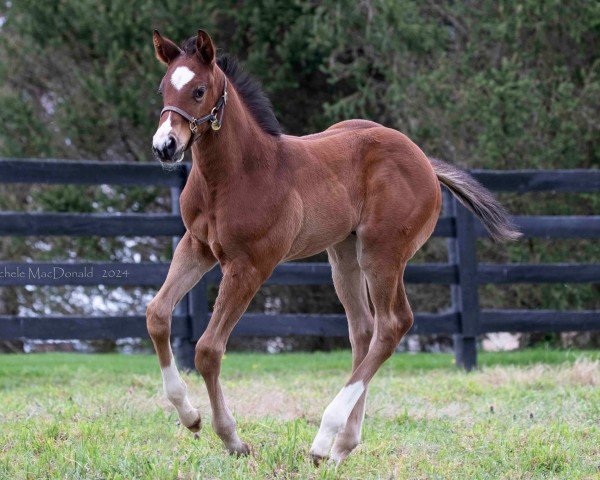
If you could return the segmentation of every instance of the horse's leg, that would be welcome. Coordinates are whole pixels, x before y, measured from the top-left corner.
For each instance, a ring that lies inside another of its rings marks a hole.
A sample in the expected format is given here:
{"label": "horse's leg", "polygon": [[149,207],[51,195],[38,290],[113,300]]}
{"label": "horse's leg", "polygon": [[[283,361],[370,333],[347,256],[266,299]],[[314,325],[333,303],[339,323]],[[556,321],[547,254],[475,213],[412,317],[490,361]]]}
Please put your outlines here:
{"label": "horse's leg", "polygon": [[236,423],[229,409],[226,404],[219,380],[222,357],[225,351],[227,341],[231,332],[256,292],[271,272],[257,269],[250,262],[233,260],[222,265],[223,277],[219,288],[219,292],[209,324],[198,342],[196,347],[195,364],[205,381],[212,409],[212,424],[215,431],[230,452],[239,455],[250,453],[248,445],[241,441],[236,430]]}
{"label": "horse's leg", "polygon": [[[373,331],[373,318],[370,310],[365,277],[357,261],[356,236],[351,236],[342,242],[328,249],[329,259],[332,266],[333,281],[337,294],[345,309],[348,320],[350,339],[352,350],[352,370],[355,370],[367,354]],[[345,426],[340,430],[336,437],[331,454],[331,458],[338,462],[344,459],[360,442],[362,424],[364,416],[366,397],[367,393],[365,389],[352,411]]]}
{"label": "horse's leg", "polygon": [[157,294],[147,307],[147,327],[156,351],[161,369],[165,394],[169,400],[175,407],[182,424],[195,433],[201,426],[201,413],[190,404],[187,394],[187,386],[181,378],[174,360],[170,343],[171,322],[173,309],[182,298],[216,262],[215,258],[207,247],[196,240],[187,232],[178,244],[173,257],[166,280]]}
{"label": "horse's leg", "polygon": [[360,364],[354,371],[346,384],[325,410],[319,430],[313,442],[310,453],[316,461],[328,455],[335,435],[346,425],[350,414],[365,391],[369,382],[385,360],[391,356],[400,340],[413,324],[413,316],[406,297],[402,277],[406,262],[400,260],[402,256],[397,249],[384,247],[390,247],[392,240],[383,237],[384,241],[374,242],[370,245],[364,244],[359,249],[359,262],[366,276],[370,295],[375,311],[375,326],[368,353]]}

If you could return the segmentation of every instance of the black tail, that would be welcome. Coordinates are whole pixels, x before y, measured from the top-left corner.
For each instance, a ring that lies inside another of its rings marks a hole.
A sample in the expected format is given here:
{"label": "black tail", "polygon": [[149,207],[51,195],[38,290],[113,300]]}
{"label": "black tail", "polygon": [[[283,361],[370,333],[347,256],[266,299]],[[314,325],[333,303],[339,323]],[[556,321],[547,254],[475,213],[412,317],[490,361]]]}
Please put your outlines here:
{"label": "black tail", "polygon": [[440,182],[446,186],[461,203],[480,219],[494,241],[498,242],[509,240],[515,240],[522,236],[510,218],[509,214],[490,192],[472,177],[465,172],[449,164],[436,159],[430,158],[431,163]]}

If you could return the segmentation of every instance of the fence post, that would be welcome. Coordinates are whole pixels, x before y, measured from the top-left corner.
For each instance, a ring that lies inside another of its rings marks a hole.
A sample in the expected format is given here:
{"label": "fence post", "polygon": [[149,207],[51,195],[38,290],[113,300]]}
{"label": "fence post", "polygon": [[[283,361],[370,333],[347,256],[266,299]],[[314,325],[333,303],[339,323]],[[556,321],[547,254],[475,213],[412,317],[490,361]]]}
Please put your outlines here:
{"label": "fence post", "polygon": [[[477,265],[476,238],[473,215],[452,196],[450,203],[450,212],[455,216],[456,237],[448,241],[449,262],[456,264],[458,269],[458,284],[451,286],[452,308],[460,313],[460,333],[453,335],[453,340],[456,364],[469,371],[476,367],[477,359],[476,339],[479,332],[479,305],[477,271]],[[449,195],[445,191],[447,200]]]}
{"label": "fence post", "polygon": [[[186,334],[181,337],[174,338],[173,345],[174,355],[176,363],[181,370],[194,370],[194,347],[192,335],[192,326],[190,317],[188,313],[190,300],[187,294],[177,305],[174,310],[174,314],[187,316],[186,325]],[[173,214],[180,215],[180,208],[179,199],[187,178],[187,168],[180,169],[181,181],[180,185],[171,188],[171,210]],[[181,238],[179,237],[172,237],[172,247],[174,252]]]}

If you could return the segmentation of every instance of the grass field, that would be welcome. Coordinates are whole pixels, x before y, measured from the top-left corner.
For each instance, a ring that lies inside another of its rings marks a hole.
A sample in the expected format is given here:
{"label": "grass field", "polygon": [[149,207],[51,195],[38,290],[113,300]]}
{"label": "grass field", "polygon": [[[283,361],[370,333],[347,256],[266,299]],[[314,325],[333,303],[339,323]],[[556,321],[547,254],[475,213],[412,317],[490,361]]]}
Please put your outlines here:
{"label": "grass field", "polygon": [[346,380],[351,362],[349,352],[274,355],[228,354],[224,361],[222,375],[225,392],[238,421],[240,436],[254,447],[252,455],[240,459],[228,456],[210,427],[208,400],[198,375],[185,375],[193,402],[202,407],[204,427],[198,439],[176,423],[177,416],[163,396],[157,364],[152,356],[53,354],[0,356],[0,479],[42,478],[121,479],[143,478],[162,479],[214,478],[225,479],[272,478],[365,478],[458,479],[600,478],[600,352],[529,351],[480,355],[481,369],[468,375],[454,368],[451,356],[439,354],[395,355],[371,382],[363,442],[342,465],[314,467],[307,454],[323,410]]}

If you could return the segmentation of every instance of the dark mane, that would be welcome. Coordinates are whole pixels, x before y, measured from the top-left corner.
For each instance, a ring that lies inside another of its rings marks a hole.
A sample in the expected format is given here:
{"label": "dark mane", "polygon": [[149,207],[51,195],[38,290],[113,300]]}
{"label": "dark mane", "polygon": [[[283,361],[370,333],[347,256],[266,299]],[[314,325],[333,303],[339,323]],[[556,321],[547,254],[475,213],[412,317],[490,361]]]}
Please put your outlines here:
{"label": "dark mane", "polygon": [[[280,135],[282,131],[280,124],[275,116],[271,102],[263,90],[261,84],[243,69],[235,58],[224,54],[220,54],[217,59],[217,64],[225,74],[229,80],[234,86],[236,91],[240,96],[254,119],[265,133],[276,136]],[[196,37],[191,37],[183,43],[181,47],[185,54],[192,55],[196,53]]]}

